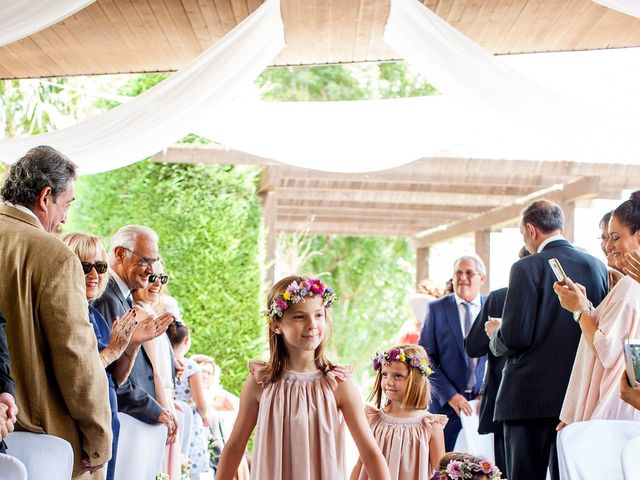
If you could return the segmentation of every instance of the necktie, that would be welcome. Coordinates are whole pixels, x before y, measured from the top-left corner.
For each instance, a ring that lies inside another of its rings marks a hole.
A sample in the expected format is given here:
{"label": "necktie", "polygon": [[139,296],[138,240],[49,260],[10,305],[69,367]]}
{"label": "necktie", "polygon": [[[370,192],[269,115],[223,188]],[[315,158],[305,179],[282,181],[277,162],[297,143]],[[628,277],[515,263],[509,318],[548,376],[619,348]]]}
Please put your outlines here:
{"label": "necktie", "polygon": [[126,298],[126,303],[128,304],[129,308],[131,308],[133,307],[133,303],[131,294],[129,294]]}
{"label": "necktie", "polygon": [[[468,357],[468,365],[469,373],[468,371],[467,389],[473,389],[476,383],[475,374],[477,359],[475,358]],[[471,328],[472,323],[471,318],[471,304],[467,302],[462,302],[465,309],[464,325],[465,337],[467,336]]]}

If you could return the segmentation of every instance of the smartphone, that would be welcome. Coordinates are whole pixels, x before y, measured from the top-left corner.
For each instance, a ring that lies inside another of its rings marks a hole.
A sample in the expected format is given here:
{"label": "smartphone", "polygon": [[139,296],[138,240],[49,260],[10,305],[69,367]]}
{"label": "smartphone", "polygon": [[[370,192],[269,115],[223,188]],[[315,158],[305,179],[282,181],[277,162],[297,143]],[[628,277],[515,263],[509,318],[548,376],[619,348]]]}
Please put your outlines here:
{"label": "smartphone", "polygon": [[556,277],[559,282],[565,282],[567,276],[562,267],[558,259],[556,258],[552,258],[548,260],[548,261]]}
{"label": "smartphone", "polygon": [[627,378],[630,386],[634,387],[639,384],[640,376],[640,340],[625,338],[623,341],[623,348],[625,363]]}

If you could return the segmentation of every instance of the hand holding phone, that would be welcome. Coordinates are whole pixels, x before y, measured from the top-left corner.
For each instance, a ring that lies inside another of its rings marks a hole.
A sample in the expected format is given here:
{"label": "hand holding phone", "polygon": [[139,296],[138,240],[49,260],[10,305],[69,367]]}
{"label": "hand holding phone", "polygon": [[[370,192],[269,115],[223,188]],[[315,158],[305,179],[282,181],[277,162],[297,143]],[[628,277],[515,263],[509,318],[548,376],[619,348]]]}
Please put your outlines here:
{"label": "hand holding phone", "polygon": [[558,259],[556,258],[552,258],[548,260],[548,261],[557,279],[560,283],[565,283],[567,276],[565,272]]}

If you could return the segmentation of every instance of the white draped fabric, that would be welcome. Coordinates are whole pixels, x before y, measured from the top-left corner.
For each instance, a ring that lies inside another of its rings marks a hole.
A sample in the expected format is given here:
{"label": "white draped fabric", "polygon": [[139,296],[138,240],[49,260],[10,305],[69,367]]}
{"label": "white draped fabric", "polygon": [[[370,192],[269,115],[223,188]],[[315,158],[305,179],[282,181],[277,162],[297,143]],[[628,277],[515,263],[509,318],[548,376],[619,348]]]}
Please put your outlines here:
{"label": "white draped fabric", "polygon": [[[625,445],[632,439],[640,437],[640,422],[616,420],[594,420],[570,424],[559,432],[557,440],[559,468],[561,480],[572,480],[604,478],[623,479],[622,455]],[[636,454],[634,463],[637,467],[640,455]],[[637,469],[633,478],[637,478]]]}
{"label": "white draped fabric", "polygon": [[94,118],[65,129],[37,136],[0,141],[0,160],[13,163],[31,147],[44,144],[52,146],[63,152],[79,165],[83,175],[115,169],[139,161],[161,150],[195,130],[197,126],[217,117],[220,107],[250,87],[253,81],[284,46],[284,34],[279,0],[267,0],[259,8],[219,41],[188,65],[164,81],[127,103]]}
{"label": "white draped fabric", "polygon": [[640,156],[640,138],[634,129],[640,122],[640,48],[599,51],[537,54],[495,57],[487,53],[416,0],[393,0],[384,39],[444,94],[424,98],[339,102],[263,102],[246,98],[251,82],[285,44],[278,0],[268,0],[257,11],[194,62],[144,94],[111,111],[70,128],[35,137],[0,141],[0,161],[13,162],[32,146],[47,143],[59,149],[80,165],[82,174],[101,172],[127,165],[159,151],[188,133],[200,134],[227,147],[298,166],[328,171],[357,172],[390,169],[422,157],[449,157],[635,163]]}
{"label": "white draped fabric", "polygon": [[634,17],[640,18],[640,0],[594,0],[595,2],[601,5],[618,11]]}
{"label": "white draped fabric", "polygon": [[0,0],[0,46],[8,44],[29,36],[62,20],[93,3],[96,0]]}

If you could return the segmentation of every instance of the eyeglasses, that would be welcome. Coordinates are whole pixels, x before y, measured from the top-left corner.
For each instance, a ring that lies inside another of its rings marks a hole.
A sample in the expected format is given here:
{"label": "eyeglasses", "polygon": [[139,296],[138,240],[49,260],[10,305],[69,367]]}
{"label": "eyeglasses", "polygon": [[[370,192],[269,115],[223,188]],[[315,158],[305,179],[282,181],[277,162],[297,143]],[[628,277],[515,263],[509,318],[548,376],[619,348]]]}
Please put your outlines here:
{"label": "eyeglasses", "polygon": [[158,279],[162,285],[167,284],[169,280],[169,276],[168,275],[164,275],[150,274],[148,278],[149,283],[155,283]]}
{"label": "eyeglasses", "polygon": [[98,274],[103,274],[107,272],[108,266],[107,262],[102,261],[98,261],[92,264],[88,262],[81,262],[82,268],[85,275],[88,275],[91,271],[94,267]]}
{"label": "eyeglasses", "polygon": [[139,258],[138,263],[142,266],[154,267],[155,263],[159,261],[159,258],[154,258],[142,256],[138,254],[129,248],[123,247],[125,250],[138,257]]}
{"label": "eyeglasses", "polygon": [[480,275],[479,273],[471,270],[464,271],[458,270],[453,274],[457,277],[467,276],[465,277],[470,278],[471,278],[475,276],[476,275]]}

